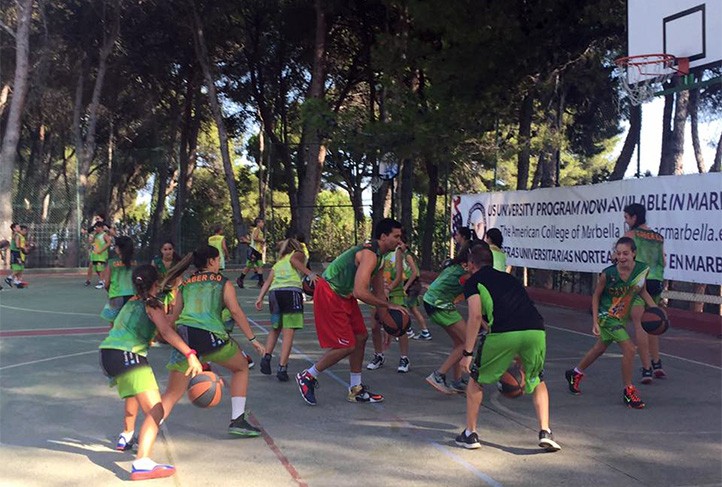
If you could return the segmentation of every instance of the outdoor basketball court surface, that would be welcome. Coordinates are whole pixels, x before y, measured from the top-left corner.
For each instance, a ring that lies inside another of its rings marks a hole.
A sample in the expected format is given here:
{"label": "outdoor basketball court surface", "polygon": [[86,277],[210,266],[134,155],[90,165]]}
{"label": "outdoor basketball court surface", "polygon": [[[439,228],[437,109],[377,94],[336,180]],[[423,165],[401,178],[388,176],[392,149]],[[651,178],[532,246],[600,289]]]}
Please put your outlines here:
{"label": "outdoor basketball court surface", "polygon": [[[662,338],[663,362],[669,377],[639,388],[647,409],[629,410],[621,403],[620,354],[614,346],[588,370],[580,397],[568,394],[563,374],[594,344],[589,314],[558,308],[539,306],[547,321],[548,351],[545,376],[550,390],[552,429],[563,450],[548,454],[537,447],[538,430],[530,397],[509,400],[488,387],[480,417],[481,450],[465,450],[454,445],[454,438],[464,426],[465,397],[443,396],[423,381],[447,353],[450,341],[439,327],[431,326],[432,342],[411,341],[411,372],[397,374],[398,348],[394,343],[386,353],[386,365],[377,371],[363,371],[363,382],[387,397],[384,403],[373,405],[349,404],[345,399],[349,365],[345,361],[321,376],[316,408],[305,405],[294,382],[279,383],[274,376],[263,376],[256,366],[251,372],[248,402],[252,420],[264,430],[263,438],[229,439],[230,402],[226,388],[221,406],[203,411],[183,399],[163,426],[152,458],[176,465],[177,473],[171,478],[149,481],[152,485],[203,486],[372,486],[412,485],[425,486],[587,486],[722,486],[722,340],[673,328]],[[128,481],[133,454],[113,450],[122,422],[123,404],[100,371],[97,348],[107,329],[98,316],[107,294],[83,285],[84,275],[28,275],[29,289],[4,289],[0,297],[0,484],[14,486],[116,485]],[[306,328],[297,334],[288,372],[292,374],[310,365],[320,354],[313,325],[312,304],[306,305]],[[253,306],[258,289],[238,290],[239,299],[261,341],[269,328],[267,308],[258,313]],[[152,348],[149,357],[163,389],[167,378],[164,367],[170,348]],[[365,359],[373,357],[370,340]]]}

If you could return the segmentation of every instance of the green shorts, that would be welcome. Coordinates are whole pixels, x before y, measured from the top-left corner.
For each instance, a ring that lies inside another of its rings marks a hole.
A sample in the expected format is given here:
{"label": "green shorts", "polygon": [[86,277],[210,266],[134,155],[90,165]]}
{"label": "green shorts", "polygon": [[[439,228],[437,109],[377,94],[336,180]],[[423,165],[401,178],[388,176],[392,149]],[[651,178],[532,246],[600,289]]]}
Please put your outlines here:
{"label": "green shorts", "polygon": [[283,313],[279,314],[271,314],[271,324],[274,329],[302,329],[304,325],[304,317],[303,313]]}
{"label": "green shorts", "polygon": [[24,271],[25,267],[23,264],[12,264],[11,266],[11,270],[16,273]]}
{"label": "green shorts", "polygon": [[119,396],[124,399],[135,396],[140,393],[151,390],[157,390],[159,389],[151,367],[149,366],[144,366],[140,367],[136,367],[118,376],[111,380],[111,385],[117,385]]}
{"label": "green shorts", "polygon": [[406,299],[405,295],[390,295],[388,299],[390,303],[396,305],[401,306],[405,306],[405,303]]}
{"label": "green shorts", "polygon": [[475,377],[479,384],[489,384],[496,383],[513,362],[516,357],[520,357],[526,377],[524,393],[531,394],[542,379],[546,352],[546,335],[544,330],[524,330],[501,333],[491,333],[482,338],[475,357],[472,377]]}
{"label": "green shorts", "polygon": [[[235,354],[241,352],[235,340],[231,339],[224,346],[217,350],[200,356],[198,358],[200,362],[213,362],[219,364],[231,359]],[[188,367],[188,363],[186,358],[175,349],[171,355],[171,356],[166,368],[171,371],[176,371],[184,373]]]}
{"label": "green shorts", "polygon": [[618,343],[631,339],[626,329],[625,322],[623,322],[613,318],[606,317],[599,320],[600,332],[600,340],[606,345],[616,342]]}
{"label": "green shorts", "polygon": [[463,320],[462,316],[456,309],[450,310],[439,308],[424,302],[424,307],[430,321],[435,324],[445,328],[453,325],[458,322]]}

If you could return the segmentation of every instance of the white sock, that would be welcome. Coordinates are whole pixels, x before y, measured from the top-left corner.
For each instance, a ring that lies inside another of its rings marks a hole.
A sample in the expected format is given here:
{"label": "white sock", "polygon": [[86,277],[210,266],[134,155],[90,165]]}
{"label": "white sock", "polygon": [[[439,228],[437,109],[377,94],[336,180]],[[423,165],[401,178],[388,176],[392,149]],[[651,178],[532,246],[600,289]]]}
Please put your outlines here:
{"label": "white sock", "polygon": [[128,442],[133,438],[134,432],[132,429],[130,432],[125,432],[125,431],[120,434],[125,440],[127,442]]}
{"label": "white sock", "polygon": [[584,375],[584,374],[583,370],[580,370],[577,366],[576,368],[575,366],[574,371],[579,374]]}
{"label": "white sock", "polygon": [[350,373],[350,388],[361,385],[361,380],[362,374],[360,373]]}
{"label": "white sock", "polygon": [[147,457],[139,458],[133,461],[132,465],[134,469],[139,470],[152,470],[158,464]]}
{"label": "white sock", "polygon": [[317,378],[320,374],[320,373],[317,369],[315,363],[311,368],[307,369],[307,373],[313,377],[313,378]]}
{"label": "white sock", "polygon": [[467,437],[469,436],[474,432],[467,429],[465,429],[465,436]]}
{"label": "white sock", "polygon": [[236,419],[244,413],[246,401],[246,397],[236,396],[238,397],[231,397],[232,413],[232,419]]}

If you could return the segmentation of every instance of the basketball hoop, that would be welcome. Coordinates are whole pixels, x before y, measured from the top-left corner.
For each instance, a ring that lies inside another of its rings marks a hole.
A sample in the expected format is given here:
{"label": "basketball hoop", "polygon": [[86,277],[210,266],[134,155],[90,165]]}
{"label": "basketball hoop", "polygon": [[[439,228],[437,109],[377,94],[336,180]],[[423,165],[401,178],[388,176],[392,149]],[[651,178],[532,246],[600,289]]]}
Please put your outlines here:
{"label": "basketball hoop", "polygon": [[398,175],[399,171],[399,166],[398,161],[395,155],[391,153],[386,153],[380,158],[379,165],[379,178],[388,181],[394,179]]}
{"label": "basketball hoop", "polygon": [[669,54],[647,54],[618,58],[615,62],[622,87],[633,105],[639,105],[652,98],[656,92],[661,91],[664,84],[675,75],[686,75],[689,71],[689,58],[678,58]]}

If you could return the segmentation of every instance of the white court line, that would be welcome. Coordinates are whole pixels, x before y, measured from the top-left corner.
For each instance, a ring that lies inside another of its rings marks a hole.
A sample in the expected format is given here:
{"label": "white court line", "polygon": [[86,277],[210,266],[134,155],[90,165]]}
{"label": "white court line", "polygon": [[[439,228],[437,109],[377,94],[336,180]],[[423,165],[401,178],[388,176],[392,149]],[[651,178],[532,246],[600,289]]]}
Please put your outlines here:
{"label": "white court line", "polygon": [[[481,471],[471,464],[452,452],[445,446],[425,438],[425,442],[429,444],[456,463],[462,466],[469,471],[475,476],[492,487],[503,487],[503,485]],[[322,373],[328,376],[348,390],[349,384],[329,369]],[[292,349],[293,351],[311,364],[315,363],[309,356],[294,346]],[[248,318],[249,322],[258,328],[262,330],[267,334],[267,330],[254,320]],[[400,418],[407,427],[414,427],[410,423]],[[383,405],[379,404],[377,406],[380,410],[384,410]]]}
{"label": "white court line", "polygon": [[53,314],[68,315],[91,316],[96,317],[100,317],[100,313],[89,313],[69,312],[42,310],[32,309],[12,306],[6,305],[0,305],[0,308],[4,308],[13,310],[22,311],[41,313]]}
{"label": "white court line", "polygon": [[76,353],[58,356],[50,357],[33,361],[26,362],[0,367],[0,371],[10,369],[27,365],[31,365],[59,359],[74,357],[88,354],[93,353],[98,353],[99,349],[96,348],[90,351]]}
{"label": "white court line", "polygon": [[[717,370],[722,370],[722,367],[693,360],[666,353],[660,353],[660,355],[666,357],[671,358],[690,363],[703,366]],[[547,328],[570,333],[587,337],[596,338],[593,334],[580,332],[574,330],[570,330],[565,328],[548,325],[544,325]]]}

